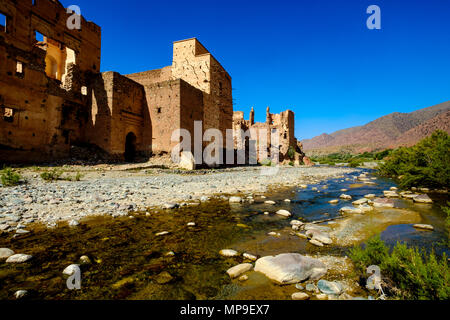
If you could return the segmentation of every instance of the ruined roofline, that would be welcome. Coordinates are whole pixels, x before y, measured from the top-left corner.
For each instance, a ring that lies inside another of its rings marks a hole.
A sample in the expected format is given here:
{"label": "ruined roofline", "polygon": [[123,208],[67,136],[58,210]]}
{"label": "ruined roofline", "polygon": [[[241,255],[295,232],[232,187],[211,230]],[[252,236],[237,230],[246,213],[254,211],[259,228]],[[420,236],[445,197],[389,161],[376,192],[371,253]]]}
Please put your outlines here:
{"label": "ruined roofline", "polygon": [[[280,115],[284,113],[291,113],[295,115],[295,112],[291,111],[293,110],[287,109],[277,114],[275,113],[269,113],[272,115]],[[242,113],[244,116],[244,121],[245,119],[245,112],[243,111],[236,110],[235,112],[233,109],[233,114],[238,113]],[[248,121],[247,119],[246,121]],[[257,123],[256,121],[255,123]]]}
{"label": "ruined roofline", "polygon": [[[88,25],[94,29],[100,31],[101,29],[101,27],[92,21],[85,19],[86,18],[82,15],[81,14],[82,23],[84,23]],[[38,6],[40,1],[47,1],[52,2],[64,9],[66,12],[67,10],[67,8],[58,0],[38,0],[35,5],[31,5],[34,6]]]}
{"label": "ruined roofline", "polygon": [[223,66],[214,56],[196,37],[193,37],[191,38],[175,41],[172,43],[174,44],[189,41],[195,40],[207,53],[201,54],[196,54],[195,56],[199,57],[202,56],[209,56],[224,70],[226,74],[230,79],[231,82],[232,78],[230,74],[228,72]]}

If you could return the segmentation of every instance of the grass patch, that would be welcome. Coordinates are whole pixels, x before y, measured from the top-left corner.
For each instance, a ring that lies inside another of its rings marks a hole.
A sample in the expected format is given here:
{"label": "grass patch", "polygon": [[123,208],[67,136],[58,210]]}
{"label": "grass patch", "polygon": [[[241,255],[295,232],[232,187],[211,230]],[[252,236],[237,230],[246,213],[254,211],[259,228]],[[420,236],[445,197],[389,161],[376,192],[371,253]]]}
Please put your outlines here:
{"label": "grass patch", "polygon": [[4,167],[0,172],[0,179],[3,186],[15,186],[19,184],[22,178],[20,174],[19,174],[12,169],[8,167]]}
{"label": "grass patch", "polygon": [[449,283],[450,273],[446,254],[440,260],[432,251],[429,255],[423,250],[416,248],[408,248],[406,244],[397,243],[391,252],[380,238],[380,236],[375,236],[367,241],[365,248],[357,246],[350,250],[349,255],[353,262],[357,271],[361,275],[366,275],[366,268],[372,265],[376,265],[380,267],[382,277],[387,279],[397,288],[399,292],[395,298],[422,300],[446,300],[450,298],[450,288]]}

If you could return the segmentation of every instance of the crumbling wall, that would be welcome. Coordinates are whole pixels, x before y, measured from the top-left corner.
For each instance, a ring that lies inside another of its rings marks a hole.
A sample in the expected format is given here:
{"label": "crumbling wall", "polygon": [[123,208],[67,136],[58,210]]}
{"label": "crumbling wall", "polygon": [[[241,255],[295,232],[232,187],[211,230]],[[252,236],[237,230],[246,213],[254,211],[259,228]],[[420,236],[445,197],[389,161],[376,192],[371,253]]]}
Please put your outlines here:
{"label": "crumbling wall", "polygon": [[[94,24],[82,19],[82,31],[66,29],[66,21],[68,16],[64,7],[57,1],[46,0],[26,1],[0,0],[0,12],[7,17],[7,28],[0,30],[0,107],[3,115],[6,110],[13,110],[12,120],[0,117],[0,147],[6,152],[0,152],[0,160],[9,161],[37,161],[67,156],[72,138],[76,140],[80,138],[80,127],[85,119],[89,101],[80,91],[81,86],[76,84],[86,80],[100,68],[100,28]],[[49,54],[54,56],[57,48],[60,54],[57,68],[58,76],[50,77],[45,73]],[[45,35],[44,42],[38,42],[35,37],[35,30]],[[71,78],[69,85],[61,81]],[[76,66],[69,67],[68,61]],[[73,51],[73,56],[67,53]]]}

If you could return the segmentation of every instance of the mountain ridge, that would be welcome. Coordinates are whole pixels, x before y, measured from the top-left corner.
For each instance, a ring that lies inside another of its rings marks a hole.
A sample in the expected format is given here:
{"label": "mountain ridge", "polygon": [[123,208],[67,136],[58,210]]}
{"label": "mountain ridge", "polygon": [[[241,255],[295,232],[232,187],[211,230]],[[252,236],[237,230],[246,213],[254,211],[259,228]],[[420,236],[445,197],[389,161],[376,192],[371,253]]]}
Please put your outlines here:
{"label": "mountain ridge", "polygon": [[310,139],[305,139],[301,141],[303,145],[303,150],[310,154],[323,154],[337,152],[342,152],[359,153],[367,151],[375,151],[390,148],[398,147],[403,145],[408,146],[416,143],[438,129],[444,130],[450,133],[450,120],[449,122],[450,100],[442,103],[407,113],[394,112],[376,119],[362,126],[357,126],[339,130],[330,134],[325,133]]}

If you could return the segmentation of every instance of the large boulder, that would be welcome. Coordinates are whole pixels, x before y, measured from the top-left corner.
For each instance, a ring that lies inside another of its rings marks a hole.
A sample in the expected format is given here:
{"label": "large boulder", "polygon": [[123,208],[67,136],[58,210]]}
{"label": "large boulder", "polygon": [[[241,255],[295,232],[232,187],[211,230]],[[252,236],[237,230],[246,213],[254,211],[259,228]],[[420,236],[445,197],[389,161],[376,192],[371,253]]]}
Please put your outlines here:
{"label": "large boulder", "polygon": [[305,156],[304,156],[302,160],[303,160],[304,165],[309,166],[314,166],[314,164],[309,157]]}
{"label": "large boulder", "polygon": [[280,254],[276,256],[268,256],[260,258],[256,261],[254,270],[262,273],[272,280],[279,284],[293,284],[310,279],[312,280],[320,278],[327,273],[327,268],[324,263],[319,260],[296,253],[286,253],[284,254]]}
{"label": "large boulder", "polygon": [[186,151],[182,151],[180,157],[180,161],[178,164],[179,167],[183,169],[190,170],[195,170],[196,166],[194,157],[191,152]]}

